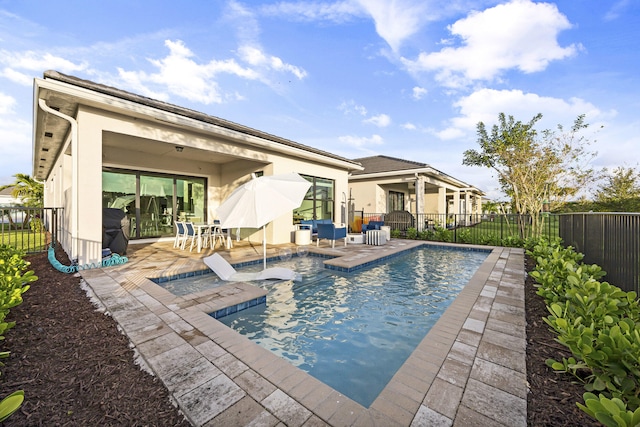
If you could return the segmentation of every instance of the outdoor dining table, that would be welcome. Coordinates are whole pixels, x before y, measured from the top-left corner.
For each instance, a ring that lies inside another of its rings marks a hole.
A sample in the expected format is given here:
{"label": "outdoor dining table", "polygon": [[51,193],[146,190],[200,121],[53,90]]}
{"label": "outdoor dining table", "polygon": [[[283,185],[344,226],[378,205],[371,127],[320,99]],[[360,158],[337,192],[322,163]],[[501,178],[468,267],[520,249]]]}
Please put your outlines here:
{"label": "outdoor dining table", "polygon": [[[203,233],[209,229],[211,233],[216,228],[220,228],[220,223],[194,223],[193,225],[196,233],[197,249],[198,253],[200,253],[202,249],[203,245]],[[233,247],[230,232],[231,231],[227,230],[226,235],[226,249],[230,249]]]}

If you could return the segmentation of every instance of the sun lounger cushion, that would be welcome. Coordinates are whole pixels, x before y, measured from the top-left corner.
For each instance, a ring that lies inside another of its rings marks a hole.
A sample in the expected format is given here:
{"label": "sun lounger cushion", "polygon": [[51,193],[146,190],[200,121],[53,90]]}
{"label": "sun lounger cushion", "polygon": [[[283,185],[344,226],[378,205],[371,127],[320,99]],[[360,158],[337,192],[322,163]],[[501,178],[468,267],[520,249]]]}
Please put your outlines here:
{"label": "sun lounger cushion", "polygon": [[257,275],[257,280],[275,279],[288,280],[299,280],[299,274],[292,270],[286,268],[278,267],[272,267],[264,270]]}
{"label": "sun lounger cushion", "polygon": [[236,271],[231,264],[230,264],[223,258],[219,254],[215,253],[208,257],[204,258],[205,264],[212,270],[223,280],[230,280],[233,275],[236,274]]}
{"label": "sun lounger cushion", "polygon": [[203,259],[204,263],[220,277],[223,281],[242,281],[265,280],[271,279],[290,280],[300,280],[300,275],[292,270],[280,267],[274,267],[266,269],[260,272],[237,272],[233,266],[225,259],[217,253]]}

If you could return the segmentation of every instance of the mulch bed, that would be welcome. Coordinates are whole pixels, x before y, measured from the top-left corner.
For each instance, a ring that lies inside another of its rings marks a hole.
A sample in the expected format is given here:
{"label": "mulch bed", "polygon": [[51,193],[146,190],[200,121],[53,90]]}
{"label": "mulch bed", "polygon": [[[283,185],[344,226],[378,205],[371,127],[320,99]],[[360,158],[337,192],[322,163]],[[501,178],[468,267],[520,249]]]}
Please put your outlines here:
{"label": "mulch bed", "polygon": [[[134,363],[134,353],[128,344],[128,339],[118,331],[112,318],[97,311],[80,286],[80,278],[59,272],[51,266],[46,253],[27,257],[38,278],[23,296],[23,303],[11,310],[9,317],[17,325],[5,334],[6,340],[0,348],[11,352],[10,359],[4,359],[0,381],[0,397],[19,389],[25,390],[25,400],[20,409],[4,422],[8,426],[190,426],[171,401],[168,392],[161,382]],[[69,262],[64,252],[59,251],[56,257],[67,266]]]}
{"label": "mulch bed", "polygon": [[[190,425],[172,404],[167,391],[158,380],[141,369],[134,361],[134,353],[112,319],[96,310],[80,286],[80,278],[56,271],[48,261],[45,253],[27,257],[39,278],[24,295],[24,302],[11,310],[9,318],[16,321],[16,326],[6,333],[6,341],[0,346],[0,350],[11,351],[11,358],[2,360],[7,365],[1,368],[0,396],[4,397],[15,390],[24,389],[26,398],[21,408],[6,421],[5,425],[18,426],[187,426]],[[555,373],[544,364],[547,358],[559,359],[570,355],[556,341],[541,317],[548,315],[545,306],[528,277],[526,285],[527,345],[527,375],[530,388],[528,399],[528,426],[596,426],[600,425],[577,407],[576,402],[581,401],[584,388],[571,377]],[[68,264],[68,258],[59,250],[56,257],[64,264]]]}
{"label": "mulch bed", "polygon": [[[582,395],[585,391],[584,387],[579,381],[568,374],[555,373],[552,369],[546,366],[545,361],[550,358],[558,360],[572,356],[570,352],[555,340],[556,336],[542,318],[549,314],[543,299],[537,295],[533,279],[527,275],[525,286],[525,296],[527,327],[527,356],[526,360],[527,378],[530,388],[527,401],[528,409],[528,426],[547,426],[551,427],[574,426],[600,426],[602,425],[577,407],[576,402],[583,403]],[[535,263],[527,257],[526,264],[527,271],[531,271]]]}

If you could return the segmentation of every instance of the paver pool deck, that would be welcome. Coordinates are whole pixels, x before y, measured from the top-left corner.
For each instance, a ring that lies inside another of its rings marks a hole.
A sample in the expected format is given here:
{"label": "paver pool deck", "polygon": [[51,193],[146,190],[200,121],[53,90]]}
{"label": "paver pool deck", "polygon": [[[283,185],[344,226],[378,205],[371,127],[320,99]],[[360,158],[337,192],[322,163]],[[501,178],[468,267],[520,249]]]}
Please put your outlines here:
{"label": "paver pool deck", "polygon": [[[168,277],[204,269],[202,258],[212,253],[210,248],[199,254],[172,248],[172,241],[129,246],[129,262],[119,266],[83,271],[82,275],[91,293],[117,322],[138,353],[142,362],[162,381],[185,416],[195,426],[277,426],[527,426],[526,327],[524,304],[524,250],[512,248],[494,248],[484,263],[372,404],[366,408],[217,321],[209,313],[265,296],[265,291],[248,283],[236,282],[187,296],[175,296],[149,279]],[[338,256],[329,262],[347,268],[425,244],[421,241],[393,239],[382,246],[354,245],[308,246],[310,252]],[[254,248],[245,246],[219,252],[233,264],[262,256]],[[282,247],[269,247],[271,257]]]}

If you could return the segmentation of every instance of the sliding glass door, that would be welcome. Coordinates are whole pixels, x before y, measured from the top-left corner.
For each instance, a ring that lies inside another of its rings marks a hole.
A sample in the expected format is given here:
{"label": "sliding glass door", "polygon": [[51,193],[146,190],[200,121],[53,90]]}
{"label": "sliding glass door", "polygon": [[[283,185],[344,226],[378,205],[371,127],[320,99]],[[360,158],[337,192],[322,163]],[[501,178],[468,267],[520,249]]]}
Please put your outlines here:
{"label": "sliding glass door", "polygon": [[125,211],[130,221],[130,239],[141,238],[171,236],[175,233],[174,224],[176,220],[189,220],[195,222],[206,221],[206,178],[187,177],[112,169],[104,169],[103,174],[103,207],[116,208]]}

